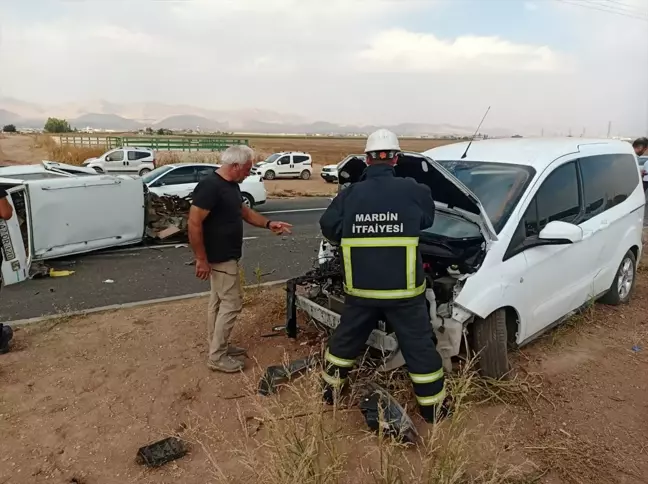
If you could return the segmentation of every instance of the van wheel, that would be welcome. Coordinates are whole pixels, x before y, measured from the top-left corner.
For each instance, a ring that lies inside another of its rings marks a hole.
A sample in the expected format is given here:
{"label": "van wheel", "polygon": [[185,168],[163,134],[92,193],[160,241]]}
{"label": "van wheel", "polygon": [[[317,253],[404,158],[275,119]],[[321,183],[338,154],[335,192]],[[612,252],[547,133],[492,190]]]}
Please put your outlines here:
{"label": "van wheel", "polygon": [[470,331],[473,351],[478,355],[478,368],[482,376],[496,379],[500,379],[507,375],[510,369],[508,355],[506,313],[505,309],[499,309],[494,312],[484,319],[476,319],[471,326]]}
{"label": "van wheel", "polygon": [[104,173],[104,170],[102,168],[98,167],[93,167],[93,168],[97,173],[102,174]]}
{"label": "van wheel", "polygon": [[147,168],[143,168],[143,169],[139,171],[139,175],[140,177],[145,175],[150,172],[151,172],[151,170]]}
{"label": "van wheel", "polygon": [[311,175],[309,171],[307,170],[301,171],[300,178],[304,180],[308,180],[309,179]]}
{"label": "van wheel", "polygon": [[276,175],[274,171],[273,170],[269,170],[265,173],[264,178],[267,180],[271,180],[275,179]]}
{"label": "van wheel", "polygon": [[243,205],[251,209],[254,205],[254,200],[252,196],[246,193],[242,193],[241,195],[243,203]]}
{"label": "van wheel", "polygon": [[612,305],[628,304],[635,286],[636,274],[636,259],[633,251],[628,251],[624,256],[616,273],[613,281],[607,293],[598,300],[602,303]]}

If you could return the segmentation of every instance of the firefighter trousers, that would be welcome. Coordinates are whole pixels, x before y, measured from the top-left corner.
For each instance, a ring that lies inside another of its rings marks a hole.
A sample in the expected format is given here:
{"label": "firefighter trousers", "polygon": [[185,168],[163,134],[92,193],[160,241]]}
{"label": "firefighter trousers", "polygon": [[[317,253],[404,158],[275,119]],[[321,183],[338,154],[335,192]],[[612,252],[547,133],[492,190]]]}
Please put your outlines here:
{"label": "firefighter trousers", "polygon": [[424,297],[410,301],[392,306],[382,307],[347,304],[343,311],[340,323],[330,338],[325,357],[325,367],[322,375],[326,400],[331,401],[333,390],[342,388],[356,360],[364,350],[368,339],[378,320],[386,320],[394,331],[407,366],[421,412],[426,419],[442,404],[445,398],[445,387],[442,360],[435,347],[434,335]]}

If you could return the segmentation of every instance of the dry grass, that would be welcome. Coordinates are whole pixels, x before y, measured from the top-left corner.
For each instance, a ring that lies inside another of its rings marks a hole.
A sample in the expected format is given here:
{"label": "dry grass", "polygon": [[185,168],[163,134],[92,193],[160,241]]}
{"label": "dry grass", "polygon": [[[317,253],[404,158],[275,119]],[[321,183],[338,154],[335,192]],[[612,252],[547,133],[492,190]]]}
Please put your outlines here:
{"label": "dry grass", "polygon": [[[253,396],[256,389],[252,381],[248,383],[248,393],[254,401],[251,409],[244,410],[239,407],[238,418],[241,429],[240,438],[236,441],[219,431],[218,423],[194,416],[182,437],[194,443],[207,454],[216,483],[230,483],[233,479],[219,464],[215,449],[222,447],[225,440],[246,470],[246,479],[250,482],[263,482],[267,484],[338,484],[356,482],[368,482],[384,484],[492,484],[533,483],[543,472],[528,467],[504,463],[497,454],[486,463],[476,464],[475,451],[476,432],[470,428],[466,418],[480,401],[485,386],[492,393],[500,393],[496,386],[481,382],[470,364],[447,381],[453,398],[453,414],[444,423],[428,427],[417,446],[405,445],[382,433],[359,435],[348,422],[361,419],[356,406],[365,376],[357,374],[351,389],[335,406],[327,406],[322,402],[318,369],[285,386],[279,394],[271,397]],[[381,382],[392,387],[392,394],[403,396],[394,386],[403,386],[405,380],[395,373],[386,377],[393,382]],[[523,385],[508,384],[506,392],[523,391]]]}
{"label": "dry grass", "polygon": [[46,150],[49,161],[55,161],[72,165],[80,166],[86,159],[99,156],[107,150],[101,147],[92,148],[88,147],[80,147],[69,145],[58,145],[50,135],[36,135],[33,139],[31,149],[44,149]]}

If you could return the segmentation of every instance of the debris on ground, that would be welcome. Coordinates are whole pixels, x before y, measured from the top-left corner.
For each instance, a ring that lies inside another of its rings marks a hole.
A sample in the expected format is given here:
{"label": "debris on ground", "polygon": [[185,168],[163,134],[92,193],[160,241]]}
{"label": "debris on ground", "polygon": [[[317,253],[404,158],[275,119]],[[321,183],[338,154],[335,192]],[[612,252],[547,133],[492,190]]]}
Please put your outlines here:
{"label": "debris on ground", "polygon": [[185,197],[171,196],[159,196],[149,191],[147,202],[146,225],[146,235],[151,238],[161,240],[172,238],[177,239],[186,238],[188,233],[188,216],[192,200],[190,196]]}
{"label": "debris on ground", "polygon": [[5,354],[9,352],[10,343],[13,337],[13,330],[10,326],[6,326],[0,323],[0,354]]}
{"label": "debris on ground", "polygon": [[377,433],[381,431],[383,435],[393,437],[405,443],[415,443],[418,439],[418,433],[412,421],[403,408],[388,391],[379,385],[373,382],[369,382],[367,386],[366,392],[363,396],[360,403],[360,408],[367,424],[371,430]]}
{"label": "debris on ground", "polygon": [[136,462],[141,465],[145,465],[149,467],[159,467],[167,463],[185,456],[188,452],[187,444],[175,437],[170,437],[140,448],[137,453]]}
{"label": "debris on ground", "polygon": [[102,282],[108,284],[113,284],[115,281],[111,279],[107,279]]}
{"label": "debris on ground", "polygon": [[[42,261],[38,261],[31,264],[30,269],[30,279],[38,279],[48,277],[66,277],[74,274],[76,272],[71,270],[56,269],[51,267]],[[74,262],[66,264],[69,265],[74,265]]]}
{"label": "debris on ground", "polygon": [[259,383],[259,394],[266,396],[275,393],[277,389],[278,385],[285,383],[301,373],[312,370],[318,364],[319,358],[316,356],[311,356],[306,358],[292,361],[286,365],[274,365],[267,368]]}
{"label": "debris on ground", "polygon": [[75,272],[76,271],[64,270],[56,270],[52,268],[51,268],[48,273],[49,277],[66,277],[74,274]]}

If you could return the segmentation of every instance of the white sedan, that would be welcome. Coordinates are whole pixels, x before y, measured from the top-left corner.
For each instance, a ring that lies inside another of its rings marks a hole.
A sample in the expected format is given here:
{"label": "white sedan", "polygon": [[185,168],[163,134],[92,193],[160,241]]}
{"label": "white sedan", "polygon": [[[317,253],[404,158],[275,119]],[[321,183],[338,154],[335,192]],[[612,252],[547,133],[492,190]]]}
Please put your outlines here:
{"label": "white sedan", "polygon": [[[173,195],[184,197],[191,194],[199,181],[213,173],[220,166],[216,164],[194,163],[179,163],[161,166],[143,176],[142,179],[150,191],[159,195]],[[244,204],[251,208],[266,202],[266,190],[261,175],[250,175],[239,184]]]}

